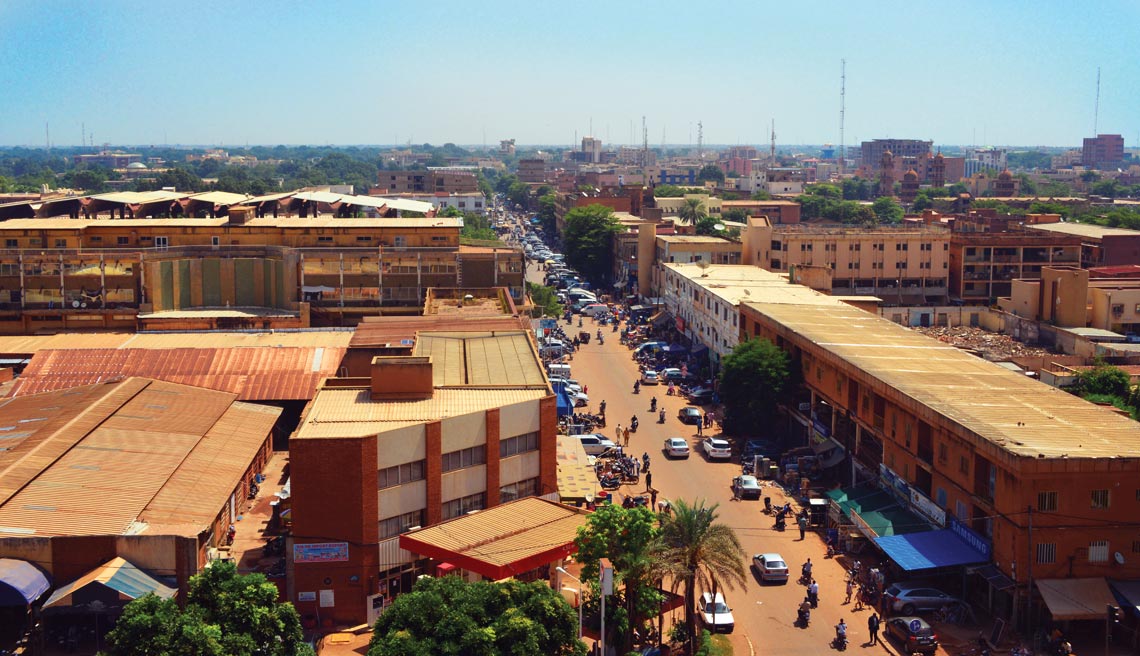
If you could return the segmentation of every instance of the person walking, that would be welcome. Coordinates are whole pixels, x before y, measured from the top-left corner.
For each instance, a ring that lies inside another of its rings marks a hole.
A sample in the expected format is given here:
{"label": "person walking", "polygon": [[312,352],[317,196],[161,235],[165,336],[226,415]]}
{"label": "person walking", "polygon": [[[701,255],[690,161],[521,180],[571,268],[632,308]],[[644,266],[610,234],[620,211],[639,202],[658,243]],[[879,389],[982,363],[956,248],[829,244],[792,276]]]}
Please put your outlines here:
{"label": "person walking", "polygon": [[870,637],[870,645],[878,644],[878,633],[880,626],[880,619],[876,613],[872,612],[872,614],[868,620],[868,626]]}
{"label": "person walking", "polygon": [[843,603],[847,604],[851,603],[852,596],[854,592],[855,588],[855,584],[853,580],[849,579],[846,584],[846,595],[845,599]]}
{"label": "person walking", "polygon": [[798,526],[800,535],[800,541],[805,540],[807,524],[807,517],[801,513],[797,519]]}
{"label": "person walking", "polygon": [[619,423],[616,428],[616,433],[615,444],[622,444],[623,430],[621,424]]}
{"label": "person walking", "polygon": [[623,442],[624,446],[628,447],[630,439],[630,429],[628,426],[624,429],[623,436]]}
{"label": "person walking", "polygon": [[697,427],[697,436],[702,438],[703,434],[702,422],[698,420]]}
{"label": "person walking", "polygon": [[646,491],[652,491],[652,477],[651,473],[647,469],[645,475],[646,487]]}

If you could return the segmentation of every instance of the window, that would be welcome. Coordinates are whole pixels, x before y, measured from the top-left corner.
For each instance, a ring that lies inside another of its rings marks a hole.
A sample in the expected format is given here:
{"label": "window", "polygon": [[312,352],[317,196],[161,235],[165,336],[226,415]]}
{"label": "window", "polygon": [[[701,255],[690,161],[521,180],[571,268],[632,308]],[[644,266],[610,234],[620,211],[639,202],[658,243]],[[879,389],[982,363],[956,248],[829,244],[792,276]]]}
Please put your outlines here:
{"label": "window", "polygon": [[67,239],[54,239],[54,248],[67,248]]}
{"label": "window", "polygon": [[1132,553],[1140,553],[1140,541],[1133,541],[1132,544]]}
{"label": "window", "polygon": [[1056,511],[1058,506],[1058,493],[1054,491],[1052,492],[1039,492],[1037,496],[1037,509],[1040,511]]}
{"label": "window", "polygon": [[1109,509],[1109,490],[1104,489],[1102,490],[1092,490],[1091,495],[1091,507],[1094,509]]}
{"label": "window", "polygon": [[539,432],[532,432],[504,439],[500,441],[500,458],[504,458],[527,452],[539,450]]}
{"label": "window", "polygon": [[475,510],[480,510],[486,507],[486,492],[475,494],[446,502],[442,504],[442,516],[444,520],[451,519]]}
{"label": "window", "polygon": [[538,478],[533,478],[500,487],[500,502],[504,503],[528,496],[535,496],[538,492]]}
{"label": "window", "polygon": [[959,470],[961,474],[968,475],[970,470],[969,463],[969,459],[965,456],[960,456],[959,465]]}
{"label": "window", "polygon": [[1038,543],[1036,546],[1036,562],[1039,564],[1052,564],[1056,562],[1056,543]]}
{"label": "window", "polygon": [[946,490],[943,488],[937,488],[936,493],[936,502],[938,506],[942,508],[946,508],[947,506],[948,499]]}
{"label": "window", "polygon": [[332,243],[334,239],[330,236],[318,236],[317,240],[319,244],[320,243]]}
{"label": "window", "polygon": [[961,501],[957,501],[955,507],[955,515],[957,519],[964,522],[969,521],[969,513],[967,505]]}
{"label": "window", "polygon": [[158,236],[154,238],[154,246],[157,248],[164,249],[169,247],[169,241],[168,237],[164,236]]}
{"label": "window", "polygon": [[220,237],[218,236],[212,236],[211,239],[211,245],[214,246],[219,246],[220,244]]}
{"label": "window", "polygon": [[14,249],[15,248],[19,248],[19,241],[16,239],[6,239],[6,248]]}
{"label": "window", "polygon": [[940,463],[944,463],[948,461],[948,446],[944,443],[940,443],[938,449],[938,459]]}
{"label": "window", "polygon": [[442,472],[448,472],[479,465],[485,464],[486,460],[486,449],[485,445],[480,445],[444,454],[442,454]]}
{"label": "window", "polygon": [[413,462],[386,468],[379,470],[378,475],[378,489],[383,489],[424,479],[425,460],[421,460]]}
{"label": "window", "polygon": [[357,236],[356,239],[357,242],[370,242],[372,241],[372,237],[370,236]]}
{"label": "window", "polygon": [[394,236],[394,247],[407,247],[407,240],[406,236]]}
{"label": "window", "polygon": [[117,245],[122,246],[129,245],[130,242],[129,237],[123,236],[119,236],[115,239],[117,239]]}
{"label": "window", "polygon": [[1108,562],[1109,550],[1109,544],[1107,540],[1091,541],[1088,550],[1088,561],[1091,563],[1104,562]]}
{"label": "window", "polygon": [[379,521],[379,536],[381,540],[395,537],[406,532],[414,527],[422,526],[424,523],[425,511],[422,509]]}

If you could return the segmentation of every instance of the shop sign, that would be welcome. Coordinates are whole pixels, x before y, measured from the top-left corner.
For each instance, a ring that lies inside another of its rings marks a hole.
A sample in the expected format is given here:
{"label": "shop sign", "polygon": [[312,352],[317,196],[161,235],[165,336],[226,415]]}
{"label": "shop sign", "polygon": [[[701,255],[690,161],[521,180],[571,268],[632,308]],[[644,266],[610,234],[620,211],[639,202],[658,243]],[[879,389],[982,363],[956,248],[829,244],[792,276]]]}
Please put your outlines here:
{"label": "shop sign", "polygon": [[932,521],[939,526],[945,526],[946,518],[945,510],[939,507],[924,495],[912,488],[910,491],[910,500],[912,508],[921,515]]}
{"label": "shop sign", "polygon": [[313,563],[340,562],[349,560],[348,542],[334,542],[328,543],[294,544],[293,559],[295,563]]}
{"label": "shop sign", "polygon": [[947,515],[948,527],[960,538],[976,550],[983,554],[986,561],[990,560],[992,556],[992,547],[990,542],[968,527],[954,516]]}
{"label": "shop sign", "polygon": [[880,476],[883,487],[890,491],[902,505],[909,505],[910,501],[910,491],[909,484],[890,469],[883,464],[880,464]]}
{"label": "shop sign", "polygon": [[310,591],[303,591],[297,593],[297,598],[298,602],[311,602],[316,601],[316,592]]}
{"label": "shop sign", "polygon": [[857,512],[851,509],[848,514],[853,523],[860,532],[869,540],[873,540],[877,535],[871,527],[861,518]]}
{"label": "shop sign", "polygon": [[830,428],[816,417],[814,412],[812,418],[812,423],[815,430],[826,438],[831,436]]}

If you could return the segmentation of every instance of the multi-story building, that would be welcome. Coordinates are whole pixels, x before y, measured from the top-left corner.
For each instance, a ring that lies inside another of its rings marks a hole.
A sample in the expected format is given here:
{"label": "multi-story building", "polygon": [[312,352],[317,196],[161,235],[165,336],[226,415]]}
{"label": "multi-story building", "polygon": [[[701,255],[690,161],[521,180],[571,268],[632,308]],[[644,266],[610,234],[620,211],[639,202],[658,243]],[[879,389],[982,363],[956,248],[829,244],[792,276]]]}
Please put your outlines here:
{"label": "multi-story building", "polygon": [[663,217],[676,217],[689,199],[695,199],[700,201],[701,207],[705,214],[711,216],[719,215],[722,210],[722,199],[706,194],[687,194],[682,197],[658,197],[654,199],[655,205],[662,213]]}
{"label": "multi-story building", "polygon": [[1081,153],[1081,162],[1084,166],[1098,169],[1117,168],[1124,161],[1124,138],[1118,134],[1099,134],[1094,138],[1084,138]]}
{"label": "multi-story building", "polygon": [[76,163],[91,166],[101,166],[110,169],[117,169],[124,168],[133,163],[142,163],[142,155],[137,153],[126,153],[118,151],[109,151],[105,150],[98,153],[90,154],[79,154],[74,157]]}
{"label": "multi-story building", "polygon": [[388,194],[387,197],[397,199],[404,199],[429,203],[438,212],[448,208],[454,208],[464,212],[468,212],[481,215],[486,215],[488,207],[487,200],[481,192],[459,193],[437,192],[425,194],[407,193]]}
{"label": "multi-story building", "polygon": [[479,192],[478,180],[474,171],[436,170],[428,170],[398,171],[379,171],[378,176],[378,187],[392,194],[417,193],[431,193],[440,192],[466,194]]}
{"label": "multi-story building", "polygon": [[[1140,516],[1140,426],[1135,421],[866,312],[834,302],[798,303],[772,292],[741,304],[741,336],[770,339],[789,354],[794,367],[802,372],[803,389],[790,413],[803,408],[810,444],[833,441],[848,454],[838,469],[849,483],[881,482],[893,507],[910,509],[909,522],[929,523],[931,532],[884,537],[891,524],[856,505],[846,504],[854,528],[873,540],[904,569],[957,565],[980,565],[983,569],[961,571],[979,593],[974,597],[993,614],[1008,620],[1033,595],[1060,579],[1096,577],[1111,604],[1103,578],[1132,579],[1140,578],[1140,558],[1135,558],[1135,519]],[[1086,609],[1072,617],[1104,621],[1104,596],[1076,601]],[[905,558],[906,554],[933,557],[934,551],[950,557],[935,565]]]}
{"label": "multi-story building", "polygon": [[1029,216],[1025,218],[1008,216],[1000,217],[992,210],[971,210],[966,217],[955,219],[950,238],[949,270],[950,298],[968,304],[988,304],[1011,294],[1012,280],[1040,278],[1042,267],[1053,265],[1076,266],[1080,260],[1080,241],[1073,236],[1036,230],[1030,221],[1060,219],[1052,215]]}
{"label": "multi-story building", "polygon": [[518,176],[520,181],[526,183],[543,183],[547,182],[547,162],[542,159],[520,159],[518,167]]}
{"label": "multi-story building", "polygon": [[910,139],[873,139],[875,140],[862,142],[861,147],[862,162],[864,167],[877,167],[882,159],[883,152],[890,151],[896,160],[903,160],[900,165],[907,166],[911,164],[906,158],[930,157],[933,142],[929,141]]}
{"label": "multi-story building", "polygon": [[516,151],[516,139],[503,139],[505,140],[500,140],[499,155],[503,157],[511,157],[515,155]]}
{"label": "multi-story building", "polygon": [[1014,280],[1010,297],[999,298],[998,304],[1000,308],[1015,315],[1048,323],[1063,328],[1094,328],[1122,334],[1140,334],[1140,274],[1135,267],[1112,267],[1129,270],[1128,277],[1107,276],[1100,278],[1100,270],[1091,270],[1074,267],[1043,267],[1040,279]]}
{"label": "multi-story building", "polygon": [[802,194],[805,181],[805,170],[801,168],[768,168],[766,172],[766,191],[771,194],[788,194],[795,195]]}
{"label": "multi-story building", "polygon": [[699,172],[699,167],[672,167],[659,169],[657,184],[662,184],[692,186],[697,184],[697,176]]}
{"label": "multi-story building", "polygon": [[937,226],[906,226],[866,228],[843,226],[774,225],[764,217],[751,217],[743,234],[743,263],[755,265],[773,272],[786,273],[802,267],[819,267],[830,274],[830,285],[825,280],[812,286],[828,288],[836,295],[871,295],[879,297],[887,305],[920,305],[944,301],[947,293],[949,231]]}
{"label": "multi-story building", "polygon": [[420,308],[428,287],[507,287],[516,303],[524,300],[524,258],[517,249],[459,245],[460,218],[401,219],[315,218],[248,218],[253,212],[230,207],[228,217],[212,219],[13,219],[0,223],[0,236],[6,248],[0,252],[0,333],[28,334],[47,329],[222,329],[350,325],[385,306]]}
{"label": "multi-story building", "polygon": [[1038,223],[1027,227],[1035,232],[1057,236],[1068,236],[1078,240],[1080,244],[1080,267],[1086,268],[1140,264],[1140,231],[1118,228],[1112,228],[1090,224],[1064,222]]}
{"label": "multi-story building", "polygon": [[751,216],[763,216],[768,218],[772,224],[795,224],[800,222],[801,208],[799,202],[786,200],[724,200],[721,204],[721,211],[740,210],[747,212]]}
{"label": "multi-story building", "polygon": [[412,356],[374,358],[370,377],[329,379],[311,402],[290,443],[294,531],[289,552],[289,597],[303,614],[318,612],[314,591],[336,602],[319,607],[321,615],[347,625],[365,622],[373,605],[411,588],[418,575],[433,573],[425,559],[399,548],[399,535],[522,497],[541,496],[557,500],[556,400],[528,331],[418,333]]}

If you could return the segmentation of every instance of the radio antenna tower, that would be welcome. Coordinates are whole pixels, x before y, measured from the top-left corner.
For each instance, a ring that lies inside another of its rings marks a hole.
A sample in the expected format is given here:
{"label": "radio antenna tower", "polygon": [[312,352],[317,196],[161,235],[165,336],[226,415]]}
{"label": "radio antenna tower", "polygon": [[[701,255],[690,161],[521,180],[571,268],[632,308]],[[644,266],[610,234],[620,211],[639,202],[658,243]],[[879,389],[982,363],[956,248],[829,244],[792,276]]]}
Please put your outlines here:
{"label": "radio antenna tower", "polygon": [[1096,137],[1098,129],[1099,109],[1099,100],[1100,86],[1101,70],[1098,65],[1097,71],[1095,100],[1094,105],[1094,125],[1093,136]]}
{"label": "radio antenna tower", "polygon": [[697,148],[698,160],[703,159],[703,123],[700,121],[698,121],[698,139]]}
{"label": "radio antenna tower", "polygon": [[648,134],[647,129],[646,118],[643,114],[642,119],[642,134],[643,138],[642,151],[642,167],[648,167],[649,157]]}
{"label": "radio antenna tower", "polygon": [[840,121],[840,158],[838,170],[841,177],[844,173],[845,161],[845,144],[844,135],[845,113],[845,59],[841,59],[841,98]]}
{"label": "radio antenna tower", "polygon": [[770,137],[771,141],[770,146],[770,157],[774,166],[776,159],[776,134],[774,130],[774,118],[771,121],[771,133]]}

